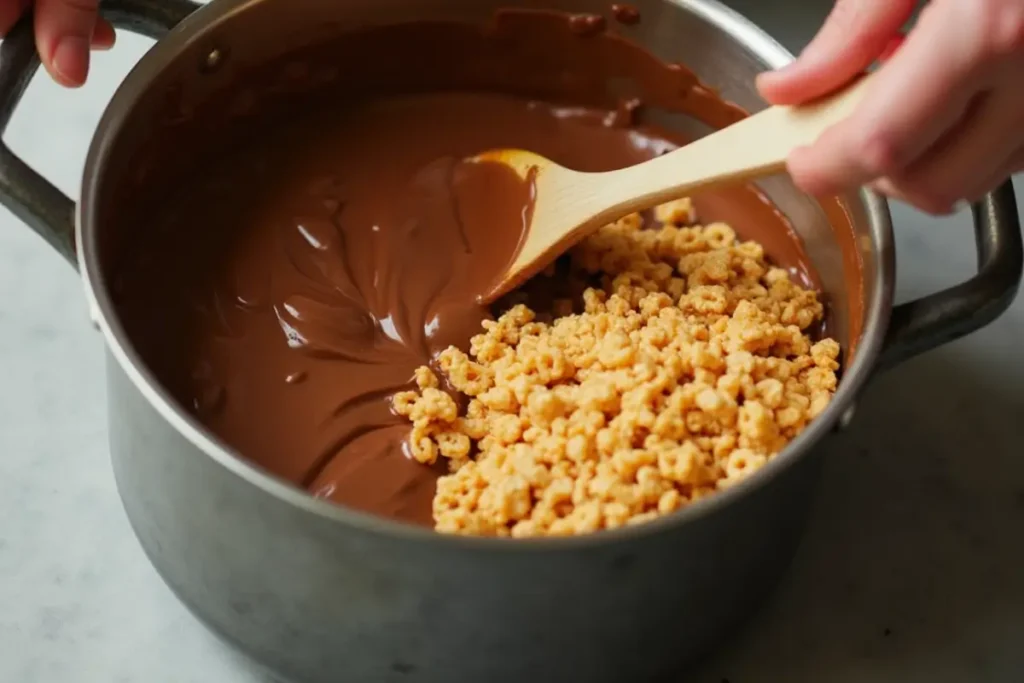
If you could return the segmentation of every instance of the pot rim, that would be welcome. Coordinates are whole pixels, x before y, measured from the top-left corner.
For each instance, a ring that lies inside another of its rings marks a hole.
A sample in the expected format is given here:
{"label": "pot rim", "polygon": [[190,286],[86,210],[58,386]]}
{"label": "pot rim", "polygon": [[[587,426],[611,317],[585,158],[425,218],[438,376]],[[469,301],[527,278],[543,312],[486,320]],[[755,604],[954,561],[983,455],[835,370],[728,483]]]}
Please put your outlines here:
{"label": "pot rim", "polygon": [[[855,397],[870,376],[880,353],[893,305],[895,270],[894,243],[890,215],[885,201],[865,188],[857,196],[865,210],[878,262],[865,311],[866,319],[853,363],[845,370],[830,405],[776,456],[745,480],[674,512],[643,524],[570,537],[513,539],[442,534],[429,528],[395,520],[317,498],[250,461],[206,430],[194,417],[185,412],[163,388],[134,349],[118,317],[99,263],[96,222],[100,180],[115,140],[139,96],[159,72],[208,27],[262,0],[224,0],[201,6],[144,55],[119,86],[103,114],[89,148],[83,172],[81,199],[76,208],[75,233],[80,269],[91,316],[104,337],[109,353],[144,398],[177,432],[216,463],[269,496],[323,519],[399,540],[440,545],[461,551],[550,552],[605,546],[657,534],[698,521],[765,486],[804,456],[822,440],[854,405]],[[794,60],[791,53],[750,20],[716,0],[664,0],[691,12],[725,32],[771,68],[778,68]]]}

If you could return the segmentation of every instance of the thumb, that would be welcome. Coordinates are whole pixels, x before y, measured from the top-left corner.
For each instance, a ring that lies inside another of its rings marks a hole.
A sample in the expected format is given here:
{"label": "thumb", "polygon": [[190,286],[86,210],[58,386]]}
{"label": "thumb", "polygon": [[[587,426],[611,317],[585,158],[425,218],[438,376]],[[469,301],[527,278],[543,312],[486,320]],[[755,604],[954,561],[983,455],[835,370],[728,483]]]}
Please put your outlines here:
{"label": "thumb", "polygon": [[822,28],[796,61],[778,71],[761,74],[758,78],[757,85],[763,97],[772,104],[798,104],[827,94],[846,83],[869,66],[882,55],[914,11],[916,0],[838,0]]}
{"label": "thumb", "polygon": [[97,21],[98,0],[35,0],[35,27],[37,47],[43,63],[55,80],[66,86],[78,86],[84,83],[89,65],[90,47]]}

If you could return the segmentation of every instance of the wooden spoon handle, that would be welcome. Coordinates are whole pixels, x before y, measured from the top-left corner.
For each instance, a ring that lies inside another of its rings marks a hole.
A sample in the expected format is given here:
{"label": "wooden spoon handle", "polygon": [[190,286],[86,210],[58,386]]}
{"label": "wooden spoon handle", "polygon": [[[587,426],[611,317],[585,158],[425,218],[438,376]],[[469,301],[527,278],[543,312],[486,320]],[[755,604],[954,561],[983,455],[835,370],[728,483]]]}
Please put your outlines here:
{"label": "wooden spoon handle", "polygon": [[787,157],[794,148],[811,144],[828,128],[849,116],[860,101],[873,76],[866,75],[837,93],[807,105],[772,107],[665,155],[629,168],[607,174],[609,196],[605,194],[606,201],[615,196],[624,209],[637,210],[683,196],[694,187],[729,181],[741,181],[783,171]]}

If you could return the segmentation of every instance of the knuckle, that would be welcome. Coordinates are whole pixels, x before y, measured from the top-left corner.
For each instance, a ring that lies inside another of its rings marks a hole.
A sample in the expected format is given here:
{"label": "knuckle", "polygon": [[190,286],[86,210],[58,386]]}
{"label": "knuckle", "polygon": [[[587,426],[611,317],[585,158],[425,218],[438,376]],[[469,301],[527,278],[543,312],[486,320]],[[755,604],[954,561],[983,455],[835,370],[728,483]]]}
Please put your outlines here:
{"label": "knuckle", "polygon": [[975,0],[967,4],[966,11],[970,13],[968,20],[976,27],[983,39],[982,56],[989,58],[999,58],[1010,55],[1020,54],[1024,47],[1024,4],[1018,0],[995,0],[988,2],[979,2]]}
{"label": "knuckle", "polygon": [[806,171],[801,165],[793,164],[787,164],[787,170],[794,185],[799,189],[805,192],[813,194],[817,180],[815,173]]}
{"label": "knuckle", "polygon": [[901,167],[903,159],[900,148],[893,135],[880,131],[875,131],[866,135],[859,146],[859,154],[864,170],[868,175],[877,176],[891,175]]}
{"label": "knuckle", "polygon": [[1019,54],[1024,50],[1024,3],[1015,2],[1003,4],[1007,5],[1003,11],[1003,15],[1000,19],[994,33],[994,47],[999,53],[1008,55]]}
{"label": "knuckle", "polygon": [[893,183],[901,195],[905,196],[908,201],[924,212],[934,215],[946,215],[950,213],[961,198],[957,192],[950,191],[934,179],[916,177],[910,178],[893,179]]}
{"label": "knuckle", "polygon": [[824,171],[812,162],[809,163],[789,164],[788,168],[790,176],[795,186],[802,191],[808,194],[814,195],[825,194],[829,185],[829,175],[826,169]]}
{"label": "knuckle", "polygon": [[926,212],[935,215],[945,215],[951,213],[959,198],[946,193],[930,189],[932,190],[922,191],[911,195],[914,199],[914,203],[920,208]]}

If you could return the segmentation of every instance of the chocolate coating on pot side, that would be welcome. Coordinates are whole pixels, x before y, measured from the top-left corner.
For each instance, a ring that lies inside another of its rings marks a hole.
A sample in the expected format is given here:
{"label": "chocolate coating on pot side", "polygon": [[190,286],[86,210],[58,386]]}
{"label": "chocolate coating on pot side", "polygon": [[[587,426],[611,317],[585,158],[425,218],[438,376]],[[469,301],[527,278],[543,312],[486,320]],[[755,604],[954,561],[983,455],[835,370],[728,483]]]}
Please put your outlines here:
{"label": "chocolate coating on pot side", "polygon": [[634,25],[639,23],[641,19],[641,14],[637,8],[628,4],[613,4],[611,7],[612,14],[616,21],[625,25]]}
{"label": "chocolate coating on pot side", "polygon": [[[419,24],[377,29],[345,38],[330,50],[369,50],[376,44],[382,58],[348,80],[344,95],[260,129],[208,162],[201,177],[187,181],[165,203],[152,230],[122,259],[117,301],[130,335],[148,365],[178,400],[230,447],[269,471],[332,501],[410,522],[431,525],[430,503],[439,471],[413,462],[404,451],[409,425],[390,411],[390,395],[409,387],[413,371],[451,343],[465,348],[489,313],[475,301],[512,258],[528,224],[533,188],[503,167],[460,161],[483,150],[504,147],[529,149],[577,170],[598,171],[626,167],[670,150],[683,141],[642,123],[644,106],[691,112],[712,125],[727,125],[743,113],[718,99],[681,66],[662,64],[640,49],[601,30],[580,32],[580,20],[564,15],[518,11],[500,13],[493,25]],[[752,187],[730,187],[694,197],[701,222],[728,221],[743,238],[761,241],[771,259],[813,287],[815,277],[791,228],[769,202]],[[608,104],[602,78],[629,76],[636,82],[636,93]],[[439,92],[460,84],[474,90],[483,80],[510,93]],[[370,93],[370,74],[396,86],[401,95]],[[527,68],[559,63],[559,74]],[[562,283],[572,292],[586,283]]]}

